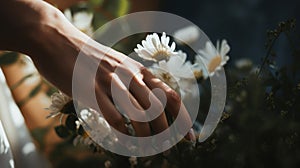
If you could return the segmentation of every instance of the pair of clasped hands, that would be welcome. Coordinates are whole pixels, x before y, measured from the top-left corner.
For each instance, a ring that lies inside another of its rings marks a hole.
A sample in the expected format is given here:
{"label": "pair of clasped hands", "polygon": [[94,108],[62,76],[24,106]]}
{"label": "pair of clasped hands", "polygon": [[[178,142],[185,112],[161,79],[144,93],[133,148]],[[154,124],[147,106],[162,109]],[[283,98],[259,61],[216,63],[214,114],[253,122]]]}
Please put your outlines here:
{"label": "pair of clasped hands", "polygon": [[[173,90],[154,76],[141,64],[123,54],[92,40],[86,35],[74,27],[64,16],[60,11],[46,2],[39,0],[0,0],[0,49],[20,52],[30,56],[41,74],[58,88],[70,96],[72,96],[72,78],[74,66],[79,52],[88,58],[93,59],[100,63],[98,67],[98,72],[94,80],[87,81],[83,80],[79,81],[79,86],[88,83],[93,83],[95,87],[95,91],[99,107],[104,117],[110,125],[122,133],[129,134],[123,117],[117,109],[113,102],[113,99],[118,99],[119,107],[126,111],[130,111],[125,102],[122,103],[124,97],[115,96],[112,100],[111,85],[121,92],[129,96],[130,100],[140,112],[139,116],[148,115],[145,110],[153,106],[158,110],[161,110],[159,115],[151,121],[145,122],[132,120],[131,123],[135,131],[136,136],[141,137],[150,136],[161,132],[169,127],[165,113],[169,113],[175,118],[180,112],[185,117],[182,117],[183,123],[192,128],[192,122],[189,115],[182,102],[179,95]],[[163,92],[167,102],[162,103],[156,94],[151,90],[160,88],[160,93]],[[122,80],[122,74],[132,78],[128,89]],[[192,130],[184,134],[186,138],[190,140],[195,140],[195,136]],[[92,73],[87,65],[81,67],[83,74]],[[82,96],[78,99],[89,106],[89,102],[85,102],[86,98],[83,89]],[[121,70],[121,73],[115,73],[116,69]]]}

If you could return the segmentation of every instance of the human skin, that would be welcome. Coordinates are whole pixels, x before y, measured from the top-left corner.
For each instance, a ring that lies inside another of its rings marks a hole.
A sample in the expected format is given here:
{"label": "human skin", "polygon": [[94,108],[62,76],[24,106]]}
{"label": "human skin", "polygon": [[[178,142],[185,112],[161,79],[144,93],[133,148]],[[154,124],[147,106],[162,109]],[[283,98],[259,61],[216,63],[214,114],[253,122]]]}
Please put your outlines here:
{"label": "human skin", "polygon": [[[176,92],[155,77],[141,64],[129,58],[125,55],[121,53],[94,41],[74,27],[64,16],[60,11],[44,1],[38,0],[0,0],[0,22],[2,23],[0,27],[0,49],[20,52],[28,55],[31,57],[40,73],[49,81],[65,93],[72,97],[72,77],[74,67],[79,51],[86,57],[97,61],[101,61],[95,79],[90,81],[82,81],[82,86],[89,82],[95,84],[95,91],[99,107],[102,113],[111,126],[124,133],[129,134],[122,116],[117,110],[111,99],[111,94],[110,90],[112,83],[122,91],[128,94],[132,102],[135,102],[136,107],[142,110],[149,108],[151,104],[148,97],[154,100],[154,106],[162,112],[158,117],[149,122],[145,122],[131,121],[137,136],[148,136],[165,130],[168,126],[164,109],[168,112],[176,117],[179,112],[184,114],[184,123],[191,127],[192,123],[189,116]],[[124,84],[120,75],[114,72],[115,69],[122,69],[123,73],[133,77],[129,89],[124,89]],[[167,98],[166,108],[162,107],[162,102],[150,91],[156,88],[161,89],[165,94]],[[93,104],[89,104],[87,95],[82,90],[82,96],[78,99],[87,106],[97,109]],[[82,69],[83,74],[92,74],[88,66],[83,64]],[[193,133],[189,132],[186,137],[191,140],[195,139]],[[139,114],[143,116],[148,114]]]}

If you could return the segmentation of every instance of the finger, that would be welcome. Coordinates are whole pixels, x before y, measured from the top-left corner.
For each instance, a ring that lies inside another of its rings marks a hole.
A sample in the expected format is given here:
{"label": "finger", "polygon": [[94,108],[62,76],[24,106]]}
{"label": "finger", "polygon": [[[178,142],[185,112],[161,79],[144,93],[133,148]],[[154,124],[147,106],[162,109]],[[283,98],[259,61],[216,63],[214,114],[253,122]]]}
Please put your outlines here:
{"label": "finger", "polygon": [[151,134],[150,127],[148,123],[146,122],[141,122],[139,121],[147,120],[147,116],[145,113],[145,111],[131,94],[116,74],[112,76],[111,87],[112,95],[114,103],[119,107],[120,111],[125,113],[129,118],[130,119],[134,118],[138,118],[140,120],[131,120],[131,122],[136,134],[136,136],[141,137],[150,136]]}
{"label": "finger", "polygon": [[108,96],[103,92],[101,88],[96,88],[96,96],[99,107],[103,116],[110,125],[119,131],[125,134],[129,134],[128,129],[127,129],[125,124],[126,124],[123,117],[117,110],[113,104]]}
{"label": "finger", "polygon": [[[185,124],[185,126],[191,128],[193,124],[189,114],[188,113],[184,105],[181,100],[180,96],[172,89],[169,86],[158,79],[149,71],[147,69],[142,69],[142,73],[144,76],[144,80],[147,85],[151,89],[159,88],[160,89],[164,92],[167,98],[166,107],[166,111],[170,113],[174,118],[178,116],[180,112],[182,116],[181,121],[182,124]],[[187,133],[185,137],[191,140],[195,140],[195,136],[192,129]],[[177,128],[180,133],[184,133],[183,127],[179,127]]]}
{"label": "finger", "polygon": [[[146,114],[149,118],[151,125],[153,135],[161,132],[168,128],[168,124],[165,113],[164,112],[164,105],[166,101],[167,100],[161,100],[158,98],[156,96],[148,87],[144,82],[142,79],[143,77],[141,73],[140,74],[140,69],[135,69],[136,73],[135,74],[134,70],[130,71],[120,68],[115,71],[124,84],[128,86],[131,94],[130,99],[134,99],[138,102],[137,103],[141,105],[143,109],[146,109]],[[134,67],[134,65],[128,64],[127,65],[127,66],[132,67]],[[167,99],[164,97],[160,98],[163,99]]]}
{"label": "finger", "polygon": [[154,119],[150,121],[153,133],[156,134],[161,132],[168,128],[168,124],[167,120],[166,115],[164,112],[164,102],[167,100],[160,100],[148,87],[144,82],[135,78],[131,82],[130,86],[130,90],[132,94],[141,105],[144,109],[148,109],[147,111],[147,115]]}

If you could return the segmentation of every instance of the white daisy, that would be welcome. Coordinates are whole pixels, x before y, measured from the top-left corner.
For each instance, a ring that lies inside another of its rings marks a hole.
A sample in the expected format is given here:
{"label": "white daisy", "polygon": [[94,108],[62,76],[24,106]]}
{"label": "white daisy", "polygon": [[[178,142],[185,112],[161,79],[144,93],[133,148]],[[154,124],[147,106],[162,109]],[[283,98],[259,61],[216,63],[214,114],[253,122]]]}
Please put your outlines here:
{"label": "white daisy", "polygon": [[49,108],[46,108],[51,111],[49,115],[46,117],[48,118],[57,116],[61,111],[66,104],[72,100],[70,97],[65,94],[61,92],[57,92],[52,95],[51,96],[51,102],[52,102]]}
{"label": "white daisy", "polygon": [[200,34],[200,30],[197,26],[193,25],[189,26],[188,26],[178,30],[174,32],[173,38],[174,37],[176,41],[176,42],[180,43],[184,42],[182,43],[190,44],[194,42],[199,38]]}
{"label": "white daisy", "polygon": [[164,60],[159,62],[158,64],[154,64],[152,68],[151,69],[152,73],[173,89],[180,92],[181,95],[191,91],[192,92],[194,92],[190,89],[195,87],[191,87],[192,81],[195,77],[192,69],[193,65],[188,61],[186,61],[186,54],[180,51],[179,51],[177,56],[172,57],[167,61]]}
{"label": "white daisy", "polygon": [[[230,47],[228,44],[226,40],[222,40],[221,45],[220,47],[220,41],[217,41],[217,45],[216,49],[210,41],[207,42],[205,47],[203,50],[199,50],[199,55],[196,55],[195,59],[195,63],[201,68],[202,67],[200,70],[201,71],[203,76],[206,78],[209,76],[213,76],[215,72],[219,70],[226,64],[229,59],[229,56],[226,54],[230,51]],[[204,69],[203,70],[203,64],[204,64],[206,68]]]}
{"label": "white daisy", "polygon": [[75,13],[72,17],[71,11],[68,9],[64,11],[64,13],[65,17],[77,28],[86,34],[90,36],[92,36],[93,32],[93,28],[91,24],[92,24],[93,15],[92,13],[84,12],[79,12]]}
{"label": "white daisy", "polygon": [[105,138],[113,139],[114,137],[112,133],[110,125],[107,122],[103,117],[101,117],[99,113],[91,109],[87,110],[88,109],[85,109],[81,111],[79,115],[80,121],[79,119],[80,124],[84,126],[85,130],[90,137],[97,143],[102,143]]}
{"label": "white daisy", "polygon": [[142,45],[138,44],[137,46],[134,50],[140,57],[146,60],[149,60],[157,62],[163,60],[168,60],[171,56],[176,55],[177,55],[177,52],[174,51],[176,46],[174,42],[169,47],[170,37],[166,36],[166,34],[164,31],[160,39],[156,33],[150,34],[152,35],[147,35],[146,40],[144,40],[142,41]]}

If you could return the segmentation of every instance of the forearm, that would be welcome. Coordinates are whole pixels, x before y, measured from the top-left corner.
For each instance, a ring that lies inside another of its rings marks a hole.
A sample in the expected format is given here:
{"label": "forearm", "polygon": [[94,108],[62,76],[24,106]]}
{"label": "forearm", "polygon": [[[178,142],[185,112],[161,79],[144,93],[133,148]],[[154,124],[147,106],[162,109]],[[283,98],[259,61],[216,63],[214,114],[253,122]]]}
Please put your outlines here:
{"label": "forearm", "polygon": [[3,24],[0,28],[0,49],[10,50],[24,52],[31,52],[37,48],[37,42],[39,46],[42,45],[41,40],[45,41],[48,39],[43,40],[44,36],[48,33],[53,33],[53,31],[66,32],[65,29],[69,29],[69,31],[74,32],[73,27],[69,24],[58,10],[52,6],[47,3],[40,0],[0,0],[0,22]]}
{"label": "forearm", "polygon": [[[164,108],[160,100],[151,90],[158,88],[165,93],[167,100],[166,109],[170,111],[175,117],[179,112],[184,114],[184,120],[187,126],[191,127],[192,123],[185,108],[181,108],[182,104],[179,97],[176,92],[168,87],[163,83],[152,75],[143,65],[127,57],[123,54],[108,48],[92,40],[69,23],[60,11],[43,1],[39,0],[20,0],[16,1],[10,0],[0,0],[0,23],[4,24],[0,28],[0,49],[16,51],[24,53],[31,56],[39,72],[49,81],[62,91],[71,96],[72,90],[72,79],[74,66],[80,50],[86,58],[92,58],[80,62],[79,68],[80,78],[75,84],[81,89],[76,89],[78,97],[75,98],[88,107],[96,109],[100,108],[103,115],[107,120],[110,125],[124,133],[128,133],[123,117],[119,112],[114,103],[129,115],[133,115],[132,111],[138,114],[140,110],[143,118],[147,117],[143,109],[147,109],[151,106],[155,106],[155,109],[163,111]],[[155,132],[160,132],[166,129],[168,125],[164,112],[151,123],[132,121],[137,136],[151,136],[150,124]],[[94,87],[97,100],[96,104],[90,99],[91,95],[90,90],[86,87]],[[129,105],[126,99],[123,95],[129,96],[130,102],[135,102],[133,106],[139,108],[138,112]],[[129,88],[126,88],[127,80],[132,78]],[[121,92],[117,95],[113,95],[112,86],[114,86],[114,91]],[[95,65],[98,72],[95,77],[93,76]],[[112,96],[118,101],[111,101]],[[154,100],[154,104],[147,100]],[[116,70],[121,70],[121,72],[116,72]]]}
{"label": "forearm", "polygon": [[[78,53],[81,47],[89,38],[71,25],[57,9],[42,1],[22,0],[15,1],[11,0],[0,0],[0,22],[4,25],[0,27],[0,49],[21,52],[31,56],[40,72],[50,81],[64,91],[70,94],[72,70]],[[62,78],[60,79],[54,79],[55,78]]]}

